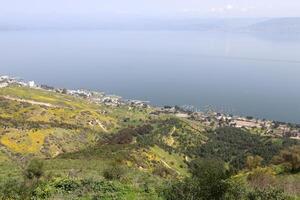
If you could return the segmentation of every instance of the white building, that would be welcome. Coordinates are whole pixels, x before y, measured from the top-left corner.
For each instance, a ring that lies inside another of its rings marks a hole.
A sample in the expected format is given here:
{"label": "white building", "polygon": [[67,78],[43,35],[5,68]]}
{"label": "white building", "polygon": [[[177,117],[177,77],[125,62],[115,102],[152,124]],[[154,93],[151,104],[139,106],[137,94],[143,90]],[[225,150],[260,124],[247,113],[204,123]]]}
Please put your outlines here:
{"label": "white building", "polygon": [[34,81],[29,81],[28,84],[28,86],[32,88],[36,87],[36,85]]}
{"label": "white building", "polygon": [[4,82],[2,83],[0,83],[0,88],[3,88],[8,86],[8,83]]}

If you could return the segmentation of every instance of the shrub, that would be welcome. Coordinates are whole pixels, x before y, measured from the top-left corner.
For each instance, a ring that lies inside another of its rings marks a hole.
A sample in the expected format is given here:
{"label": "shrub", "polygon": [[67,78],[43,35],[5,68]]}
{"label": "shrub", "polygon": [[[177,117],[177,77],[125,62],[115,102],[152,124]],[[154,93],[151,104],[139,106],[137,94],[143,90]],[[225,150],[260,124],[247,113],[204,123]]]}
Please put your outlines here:
{"label": "shrub", "polygon": [[110,139],[110,144],[130,144],[133,140],[133,135],[135,135],[136,134],[134,129],[128,128],[121,130]]}
{"label": "shrub", "polygon": [[230,179],[230,180],[227,181],[228,185],[228,187],[225,195],[225,199],[228,200],[245,200],[247,195],[247,190],[244,182]]}
{"label": "shrub", "polygon": [[254,169],[261,166],[261,162],[263,161],[263,158],[259,156],[248,156],[246,159],[246,167],[250,170]]}
{"label": "shrub", "polygon": [[160,165],[158,166],[156,166],[153,171],[153,174],[159,176],[163,178],[167,178],[169,176],[175,176],[175,172],[171,169]]}
{"label": "shrub", "polygon": [[53,186],[57,189],[67,192],[71,192],[74,191],[80,187],[80,183],[72,179],[58,179],[54,181]]}
{"label": "shrub", "polygon": [[32,180],[33,179],[40,179],[44,173],[43,169],[43,165],[44,166],[42,161],[35,159],[31,161],[27,167],[24,172],[24,176],[28,179]]}
{"label": "shrub", "polygon": [[115,164],[112,165],[114,166],[110,166],[112,167],[106,169],[105,171],[104,169],[103,175],[105,179],[110,180],[123,180],[121,179],[125,178],[126,173],[126,169],[122,166]]}
{"label": "shrub", "polygon": [[248,175],[247,180],[249,183],[253,188],[259,188],[261,189],[270,187],[270,186],[275,184],[275,180],[274,173],[271,168],[258,168],[256,169]]}
{"label": "shrub", "polygon": [[288,172],[296,173],[300,171],[300,145],[296,146],[293,146],[285,150],[282,150],[278,156],[274,156],[273,160],[272,160],[274,164],[281,164],[286,168],[284,169]]}
{"label": "shrub", "polygon": [[53,187],[47,184],[42,184],[38,186],[33,190],[32,195],[32,199],[47,199],[51,197],[52,193],[54,193],[55,192]]}
{"label": "shrub", "polygon": [[270,188],[272,187],[265,189],[256,189],[253,191],[248,193],[247,198],[249,200],[286,200],[290,199],[290,198],[286,196],[282,190],[275,188]]}
{"label": "shrub", "polygon": [[180,181],[176,183],[172,183],[164,190],[162,195],[163,195],[166,200],[192,200],[190,199],[196,200],[200,200],[200,197],[198,193],[198,184],[197,180],[190,178],[188,178],[183,181]]}
{"label": "shrub", "polygon": [[3,183],[0,187],[0,199],[4,200],[21,199],[25,196],[22,184],[17,180],[13,179],[8,179],[7,181]]}
{"label": "shrub", "polygon": [[283,190],[273,187],[258,188],[250,189],[243,181],[239,180],[228,180],[229,186],[227,191],[225,197],[226,200],[231,200],[235,199],[240,200],[287,200],[292,199],[286,195]]}

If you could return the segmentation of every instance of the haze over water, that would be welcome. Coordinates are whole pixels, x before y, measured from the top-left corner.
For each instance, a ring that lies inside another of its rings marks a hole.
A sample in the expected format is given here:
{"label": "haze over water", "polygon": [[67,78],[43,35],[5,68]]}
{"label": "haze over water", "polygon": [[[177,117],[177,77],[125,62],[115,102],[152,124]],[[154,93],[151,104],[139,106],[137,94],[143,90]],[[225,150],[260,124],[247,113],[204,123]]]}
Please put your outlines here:
{"label": "haze over water", "polygon": [[1,31],[0,36],[0,74],[7,74],[59,87],[92,89],[133,99],[148,100],[155,105],[193,105],[201,109],[210,106],[218,111],[248,116],[300,123],[300,42],[263,37],[244,34],[232,34],[221,32],[179,31]]}

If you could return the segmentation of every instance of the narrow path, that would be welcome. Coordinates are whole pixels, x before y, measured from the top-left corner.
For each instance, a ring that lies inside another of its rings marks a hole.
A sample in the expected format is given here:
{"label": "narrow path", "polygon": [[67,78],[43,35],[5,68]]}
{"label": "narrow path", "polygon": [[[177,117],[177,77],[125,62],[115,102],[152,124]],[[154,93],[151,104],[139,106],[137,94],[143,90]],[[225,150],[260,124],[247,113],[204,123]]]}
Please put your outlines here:
{"label": "narrow path", "polygon": [[172,136],[176,130],[176,129],[175,125],[170,133],[170,136]]}
{"label": "narrow path", "polygon": [[49,107],[55,108],[60,107],[49,103],[40,102],[31,100],[28,100],[17,98],[12,97],[8,96],[0,96],[5,99],[19,102],[32,104],[33,105],[37,105]]}
{"label": "narrow path", "polygon": [[96,121],[98,124],[104,131],[105,132],[107,133],[108,131],[104,125],[98,120]]}
{"label": "narrow path", "polygon": [[173,168],[167,163],[162,159],[159,160],[168,168],[174,171],[179,175],[181,175],[180,172],[179,172],[175,169]]}

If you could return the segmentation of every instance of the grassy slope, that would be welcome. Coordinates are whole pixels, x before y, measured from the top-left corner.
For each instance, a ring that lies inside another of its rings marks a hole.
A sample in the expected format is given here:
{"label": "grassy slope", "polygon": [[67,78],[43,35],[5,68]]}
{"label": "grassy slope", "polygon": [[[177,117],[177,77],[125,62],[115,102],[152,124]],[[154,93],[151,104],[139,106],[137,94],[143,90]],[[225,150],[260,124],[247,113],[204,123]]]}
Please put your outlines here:
{"label": "grassy slope", "polygon": [[[137,126],[144,123],[149,120],[149,114],[152,109],[132,109],[127,106],[117,107],[111,107],[95,104],[83,99],[75,98],[71,96],[22,87],[9,87],[0,89],[0,120],[1,124],[0,131],[0,147],[4,150],[0,155],[0,166],[1,172],[0,176],[4,177],[11,174],[16,177],[21,176],[22,166],[24,165],[23,160],[28,160],[33,157],[44,158],[49,158],[45,161],[45,166],[46,174],[51,174],[55,176],[69,176],[71,172],[75,174],[76,178],[92,178],[98,180],[103,180],[103,171],[110,167],[112,164],[117,162],[127,168],[128,182],[137,193],[142,186],[146,183],[155,186],[161,185],[164,180],[159,177],[150,175],[156,165],[164,165],[160,160],[167,153],[160,149],[147,149],[139,147],[137,144],[119,145],[110,145],[98,146],[97,143],[110,134],[114,134],[119,130],[128,126]],[[179,168],[179,165],[185,165],[182,160],[177,163],[177,159],[173,156],[171,160],[166,159],[166,163],[172,161],[175,172],[180,170],[183,175],[187,173],[185,169]],[[35,102],[51,104],[52,107],[34,104]],[[105,128],[97,124],[98,120]],[[127,118],[131,119],[128,122],[123,120]],[[162,120],[168,116],[161,116]],[[8,99],[7,97],[15,99],[15,100]]]}
{"label": "grassy slope", "polygon": [[[22,87],[9,87],[0,89],[0,117],[2,121],[9,124],[0,130],[1,136],[0,140],[2,144],[10,150],[16,153],[50,156],[55,156],[60,153],[67,152],[74,150],[78,150],[87,145],[94,145],[98,138],[104,133],[113,132],[125,124],[121,121],[128,116],[132,120],[127,124],[138,124],[141,120],[145,120],[149,110],[135,110],[129,111],[127,107],[113,108],[91,103],[85,100],[65,95]],[[22,100],[29,100],[40,103],[40,102],[47,103],[58,107],[49,107],[18,101],[14,101],[4,98],[2,98],[7,96]],[[42,152],[42,147],[46,148]]]}
{"label": "grassy slope", "polygon": [[[66,95],[23,87],[0,88],[0,179],[8,177],[20,177],[24,161],[36,157],[44,159],[46,174],[51,174],[60,177],[65,177],[71,174],[79,179],[92,178],[98,180],[103,180],[103,172],[115,163],[124,166],[127,170],[126,184],[130,185],[129,199],[144,199],[136,197],[144,195],[140,188],[144,188],[146,183],[155,188],[162,185],[170,179],[189,176],[186,161],[195,155],[189,155],[189,150],[216,141],[211,135],[206,133],[204,125],[194,121],[180,119],[170,115],[150,116],[151,108],[147,109],[131,108],[127,106],[113,107],[95,104],[86,100]],[[126,127],[135,127],[149,122],[154,128],[151,133],[140,138],[135,138],[135,142],[128,144],[98,144],[102,141]],[[175,173],[161,177],[153,175],[161,168],[168,168]],[[279,176],[283,182],[287,180],[297,180],[297,175],[291,176]],[[35,104],[31,102],[50,103],[52,107]],[[7,96],[23,101],[10,100]],[[281,140],[277,139],[273,142],[279,144]],[[23,100],[31,100],[28,104]]]}

